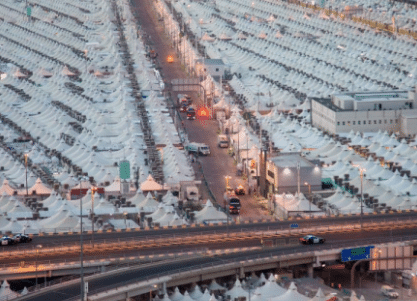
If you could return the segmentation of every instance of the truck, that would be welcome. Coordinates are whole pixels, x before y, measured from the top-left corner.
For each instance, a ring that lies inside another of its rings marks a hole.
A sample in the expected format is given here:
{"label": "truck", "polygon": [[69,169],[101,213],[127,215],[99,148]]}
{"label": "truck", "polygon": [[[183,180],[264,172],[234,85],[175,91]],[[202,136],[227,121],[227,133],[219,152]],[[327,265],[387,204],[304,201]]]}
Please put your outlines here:
{"label": "truck", "polygon": [[223,148],[227,148],[229,145],[228,137],[225,135],[219,135],[218,138],[218,147]]}
{"label": "truck", "polygon": [[238,198],[235,196],[231,196],[229,199],[229,213],[232,214],[240,214],[241,204],[239,198]]}
{"label": "truck", "polygon": [[177,96],[178,100],[178,104],[180,105],[182,104],[186,104],[187,106],[192,104],[192,100],[190,96],[186,94],[178,94]]}
{"label": "truck", "polygon": [[189,152],[187,153],[194,153],[200,155],[210,155],[210,147],[207,145],[203,143],[198,143],[192,142],[185,146],[185,150]]}

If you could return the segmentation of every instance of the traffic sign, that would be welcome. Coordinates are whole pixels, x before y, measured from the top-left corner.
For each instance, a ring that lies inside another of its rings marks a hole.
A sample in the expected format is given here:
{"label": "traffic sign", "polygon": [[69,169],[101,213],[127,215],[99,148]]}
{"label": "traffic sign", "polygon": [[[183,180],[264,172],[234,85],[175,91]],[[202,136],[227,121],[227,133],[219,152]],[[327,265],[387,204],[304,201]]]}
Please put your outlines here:
{"label": "traffic sign", "polygon": [[290,224],[290,228],[297,228],[300,226],[296,223],[292,223],[294,224]]}
{"label": "traffic sign", "polygon": [[371,249],[375,247],[373,246],[369,246],[365,247],[355,248],[350,249],[346,249],[342,250],[341,254],[341,258],[342,262],[353,261],[370,258],[371,254]]}
{"label": "traffic sign", "polygon": [[119,171],[120,169],[120,178],[123,179],[129,179],[130,177],[130,162],[126,160],[120,162]]}

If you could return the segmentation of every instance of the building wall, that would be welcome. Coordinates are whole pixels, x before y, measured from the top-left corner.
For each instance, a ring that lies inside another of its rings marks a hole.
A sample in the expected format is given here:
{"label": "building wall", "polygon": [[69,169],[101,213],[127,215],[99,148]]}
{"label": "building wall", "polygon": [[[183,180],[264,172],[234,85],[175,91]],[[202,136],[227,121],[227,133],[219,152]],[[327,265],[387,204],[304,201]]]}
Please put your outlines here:
{"label": "building wall", "polygon": [[406,116],[402,115],[404,116],[401,116],[401,133],[406,136],[412,135],[410,136],[412,136],[417,134],[417,116],[409,116],[411,117]]}
{"label": "building wall", "polygon": [[206,65],[207,70],[210,75],[215,76],[220,76],[224,77],[225,66],[223,65]]}
{"label": "building wall", "polygon": [[313,100],[311,104],[312,106],[312,122],[313,126],[315,126],[325,131],[327,131],[331,133],[336,133],[336,122],[335,124],[336,116],[336,112],[330,109],[318,102],[314,101]]}
{"label": "building wall", "polygon": [[[379,130],[386,131],[400,131],[401,127],[401,117],[403,111],[411,114],[417,114],[417,109],[407,110],[386,110],[354,111],[342,111],[336,112],[330,109],[318,102],[312,100],[312,121],[313,125],[325,131],[327,131],[333,134],[353,131],[368,132],[376,132]],[[405,121],[405,123],[410,123],[408,132],[412,130],[413,121]]]}
{"label": "building wall", "polygon": [[390,99],[392,100],[383,100],[379,101],[371,100],[367,101],[363,100],[359,101],[354,101],[353,105],[353,109],[356,110],[360,111],[375,110],[384,110],[382,109],[388,110],[409,109],[410,107],[409,103],[413,102],[407,99],[401,100]]}
{"label": "building wall", "polygon": [[[296,166],[294,167],[279,168],[273,164],[268,164],[267,169],[266,178],[269,183],[273,183],[275,188],[278,189],[278,193],[289,192],[294,193],[298,191],[298,171]],[[321,169],[313,166],[309,167],[300,167],[300,192],[308,192],[308,186],[303,183],[308,182],[311,186],[311,190],[321,190],[321,181],[322,177],[321,170]]]}

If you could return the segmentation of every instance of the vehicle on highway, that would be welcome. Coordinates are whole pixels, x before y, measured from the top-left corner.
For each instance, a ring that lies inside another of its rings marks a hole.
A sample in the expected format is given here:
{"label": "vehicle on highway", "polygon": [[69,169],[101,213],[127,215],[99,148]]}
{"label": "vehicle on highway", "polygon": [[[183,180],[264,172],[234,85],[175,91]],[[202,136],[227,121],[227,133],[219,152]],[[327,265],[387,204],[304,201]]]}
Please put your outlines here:
{"label": "vehicle on highway", "polygon": [[229,213],[232,214],[240,214],[241,204],[240,199],[235,196],[231,196],[229,199]]}
{"label": "vehicle on highway", "polygon": [[190,120],[195,120],[196,118],[196,112],[194,108],[193,107],[189,107],[187,110],[187,119]]}
{"label": "vehicle on highway", "polygon": [[245,195],[245,190],[243,186],[241,185],[239,185],[235,190],[235,194],[238,195]]}
{"label": "vehicle on highway", "polygon": [[228,137],[225,135],[219,135],[218,138],[218,147],[223,148],[227,148],[229,145]]}
{"label": "vehicle on highway", "polygon": [[12,245],[16,244],[16,241],[13,239],[7,236],[3,236],[0,240],[1,243],[0,244],[3,246],[8,245]]}
{"label": "vehicle on highway", "polygon": [[187,105],[186,104],[182,104],[180,107],[180,112],[186,112],[187,110]]}
{"label": "vehicle on highway", "polygon": [[307,235],[301,238],[300,237],[300,242],[304,244],[323,244],[325,241],[325,239],[318,237],[317,237],[313,235]]}
{"label": "vehicle on highway", "polygon": [[210,147],[207,145],[203,143],[198,143],[192,142],[194,143],[189,143],[189,144],[185,146],[185,150],[189,152],[187,153],[195,153],[201,155],[210,155]]}
{"label": "vehicle on highway", "polygon": [[32,241],[32,238],[25,234],[17,233],[19,234],[14,235],[13,238],[17,243],[27,243]]}
{"label": "vehicle on highway", "polygon": [[381,287],[381,293],[385,296],[391,298],[397,299],[399,296],[398,292],[394,290],[391,286],[385,285]]}

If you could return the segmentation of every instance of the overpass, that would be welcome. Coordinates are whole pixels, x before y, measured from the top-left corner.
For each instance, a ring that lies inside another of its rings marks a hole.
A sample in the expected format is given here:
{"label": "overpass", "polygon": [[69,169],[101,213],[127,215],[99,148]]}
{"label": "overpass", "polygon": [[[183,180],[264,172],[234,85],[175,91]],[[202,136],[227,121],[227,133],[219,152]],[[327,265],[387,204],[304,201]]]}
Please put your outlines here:
{"label": "overpass", "polygon": [[[360,224],[344,224],[327,226],[304,227],[293,229],[286,229],[263,231],[253,231],[212,234],[203,233],[173,236],[154,236],[150,239],[132,238],[121,241],[96,241],[94,249],[88,244],[84,251],[91,256],[86,261],[86,273],[93,273],[102,272],[113,266],[144,263],[187,256],[188,252],[201,254],[210,254],[206,252],[227,250],[235,248],[244,248],[259,247],[263,245],[278,246],[284,250],[288,249],[288,245],[295,240],[298,249],[303,247],[298,245],[298,238],[306,234],[314,234],[324,236],[329,244],[347,242],[354,244],[359,240],[368,239],[377,239],[379,243],[391,239],[397,241],[414,234],[417,226],[417,220],[409,219],[407,220],[392,220],[384,222],[369,222],[363,223],[363,231],[360,231]],[[11,280],[37,277],[50,277],[71,275],[80,273],[79,256],[79,246],[74,244],[66,247],[52,247],[37,249],[12,250],[0,253],[3,262],[8,262],[0,266],[0,280],[6,279]],[[183,250],[188,247],[187,252]]]}
{"label": "overpass", "polygon": [[[85,279],[89,287],[89,300],[99,300],[103,301],[118,300],[126,300],[131,297],[146,293],[156,284],[162,289],[169,287],[225,276],[236,275],[243,277],[245,273],[269,269],[278,269],[301,265],[306,266],[311,275],[314,267],[320,266],[324,262],[333,262],[340,259],[341,250],[345,248],[358,247],[370,245],[378,246],[388,243],[395,245],[417,245],[417,235],[397,237],[385,236],[372,239],[368,237],[351,241],[335,241],[328,244],[321,245],[295,246],[291,248],[280,247],[257,249],[239,253],[223,253],[215,256],[204,254],[200,254],[194,258],[185,258],[177,259],[167,262],[161,262],[112,271],[86,277]],[[80,288],[80,283],[78,279],[70,282],[50,287],[16,299],[37,301],[50,300],[79,300]]]}
{"label": "overpass", "polygon": [[[167,227],[156,229],[146,229],[123,231],[96,231],[93,237],[97,240],[115,241],[128,239],[133,237],[145,239],[155,237],[167,237],[175,235],[194,234],[230,233],[250,231],[265,231],[283,229],[288,229],[292,223],[297,223],[300,228],[319,226],[330,226],[356,224],[360,222],[360,215],[339,215],[337,216],[332,216],[309,219],[303,219],[291,218],[291,220],[270,222],[266,221],[246,221],[242,223],[224,224],[217,225],[195,224],[182,228]],[[12,246],[13,250],[35,249],[35,244],[40,244],[45,247],[67,247],[78,243],[80,239],[80,232],[55,233],[54,228],[47,232],[42,232],[32,238],[35,240],[30,244],[23,244],[16,246]],[[391,221],[406,220],[417,220],[417,210],[406,210],[408,211],[385,213],[387,214],[364,214],[363,219],[364,223],[370,221],[384,223]],[[87,245],[92,238],[92,232],[84,232],[83,235]],[[0,247],[0,254],[9,251],[11,247]]]}

